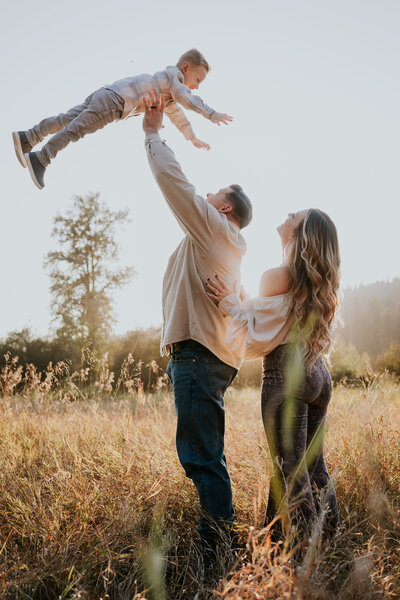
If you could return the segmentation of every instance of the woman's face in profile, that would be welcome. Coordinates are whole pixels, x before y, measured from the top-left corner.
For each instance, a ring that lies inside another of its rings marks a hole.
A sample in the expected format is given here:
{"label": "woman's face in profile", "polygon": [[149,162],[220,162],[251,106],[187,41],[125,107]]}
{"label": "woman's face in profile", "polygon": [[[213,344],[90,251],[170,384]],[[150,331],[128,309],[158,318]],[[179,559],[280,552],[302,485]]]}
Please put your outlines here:
{"label": "woman's face in profile", "polygon": [[307,210],[302,210],[295,213],[288,213],[288,217],[286,219],[282,224],[277,227],[277,230],[281,238],[283,244],[285,245],[293,235],[294,231],[304,218],[307,214]]}

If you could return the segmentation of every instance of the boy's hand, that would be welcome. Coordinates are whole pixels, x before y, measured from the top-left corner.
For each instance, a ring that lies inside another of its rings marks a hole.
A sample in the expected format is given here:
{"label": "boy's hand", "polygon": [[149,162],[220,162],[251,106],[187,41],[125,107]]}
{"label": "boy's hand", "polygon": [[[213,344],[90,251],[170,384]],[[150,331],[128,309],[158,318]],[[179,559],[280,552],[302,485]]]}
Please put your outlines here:
{"label": "boy's hand", "polygon": [[211,121],[219,126],[222,122],[226,125],[228,125],[233,119],[234,118],[224,113],[220,113],[215,111],[211,114],[210,119]]}
{"label": "boy's hand", "polygon": [[208,152],[210,149],[210,148],[209,144],[205,143],[195,137],[191,139],[191,141],[195,147],[202,149],[203,148],[207,150]]}
{"label": "boy's hand", "polygon": [[145,107],[145,115],[143,121],[143,128],[146,135],[153,133],[157,133],[162,126],[163,113],[164,109],[164,100],[163,96],[159,94],[157,90],[152,90],[148,95],[143,98],[143,102]]}

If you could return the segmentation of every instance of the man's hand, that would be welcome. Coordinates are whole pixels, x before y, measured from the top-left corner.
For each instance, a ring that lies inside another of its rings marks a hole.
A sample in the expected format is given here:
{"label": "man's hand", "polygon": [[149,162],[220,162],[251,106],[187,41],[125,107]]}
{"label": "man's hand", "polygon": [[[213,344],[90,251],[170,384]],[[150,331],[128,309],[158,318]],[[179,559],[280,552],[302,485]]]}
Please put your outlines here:
{"label": "man's hand", "polygon": [[195,137],[191,139],[192,144],[196,147],[201,149],[203,148],[207,150],[207,151],[210,150],[210,146],[207,143],[200,140]]}
{"label": "man's hand", "polygon": [[220,126],[221,123],[228,125],[233,119],[233,117],[223,113],[219,113],[215,111],[211,114],[210,119],[211,121],[219,126]]}
{"label": "man's hand", "polygon": [[143,119],[143,129],[146,135],[154,133],[158,133],[162,125],[164,106],[164,98],[157,90],[153,90],[148,95],[143,98],[143,102],[145,107],[145,115]]}

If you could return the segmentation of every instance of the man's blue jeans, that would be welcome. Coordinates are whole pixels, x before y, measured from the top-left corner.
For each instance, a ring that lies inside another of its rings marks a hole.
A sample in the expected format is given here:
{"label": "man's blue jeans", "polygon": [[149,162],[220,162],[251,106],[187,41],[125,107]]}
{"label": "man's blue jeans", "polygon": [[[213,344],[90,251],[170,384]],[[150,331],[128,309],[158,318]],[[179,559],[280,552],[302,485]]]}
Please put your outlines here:
{"label": "man's blue jeans", "polygon": [[187,476],[192,479],[198,491],[201,512],[200,533],[205,536],[212,535],[212,520],[223,526],[235,521],[231,485],[224,452],[225,413],[223,397],[227,388],[232,382],[237,373],[236,369],[224,363],[202,345],[196,342],[191,341],[181,349],[173,353],[167,371],[173,386],[177,416],[177,428],[176,441],[178,456]]}

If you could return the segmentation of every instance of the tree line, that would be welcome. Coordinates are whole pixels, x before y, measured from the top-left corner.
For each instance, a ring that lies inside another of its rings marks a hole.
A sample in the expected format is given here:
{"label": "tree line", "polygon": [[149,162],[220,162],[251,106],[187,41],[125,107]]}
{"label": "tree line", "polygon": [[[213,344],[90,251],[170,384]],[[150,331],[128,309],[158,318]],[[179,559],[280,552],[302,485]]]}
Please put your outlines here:
{"label": "tree line", "polygon": [[[71,372],[91,361],[87,357],[107,355],[109,368],[118,376],[127,356],[131,356],[131,362],[150,387],[156,385],[160,373],[165,371],[169,357],[160,357],[160,330],[156,328],[131,331],[122,336],[115,336],[112,332],[114,317],[112,306],[112,294],[131,280],[134,275],[133,267],[119,267],[116,231],[128,221],[128,210],[112,212],[100,198],[98,193],[75,197],[71,207],[65,215],[56,214],[52,234],[58,247],[47,254],[44,264],[49,273],[52,299],[53,333],[47,337],[35,337],[28,328],[12,332],[0,342],[0,369],[11,357],[18,357],[20,365],[33,364],[39,372],[45,371],[49,363],[67,362]],[[345,289],[341,312],[342,326],[337,329],[335,346],[330,356],[330,367],[334,379],[365,377],[374,372],[387,370],[400,376],[400,277],[390,282],[382,282]],[[250,361],[244,363],[237,379],[237,385],[259,384],[261,376],[261,361]]]}

